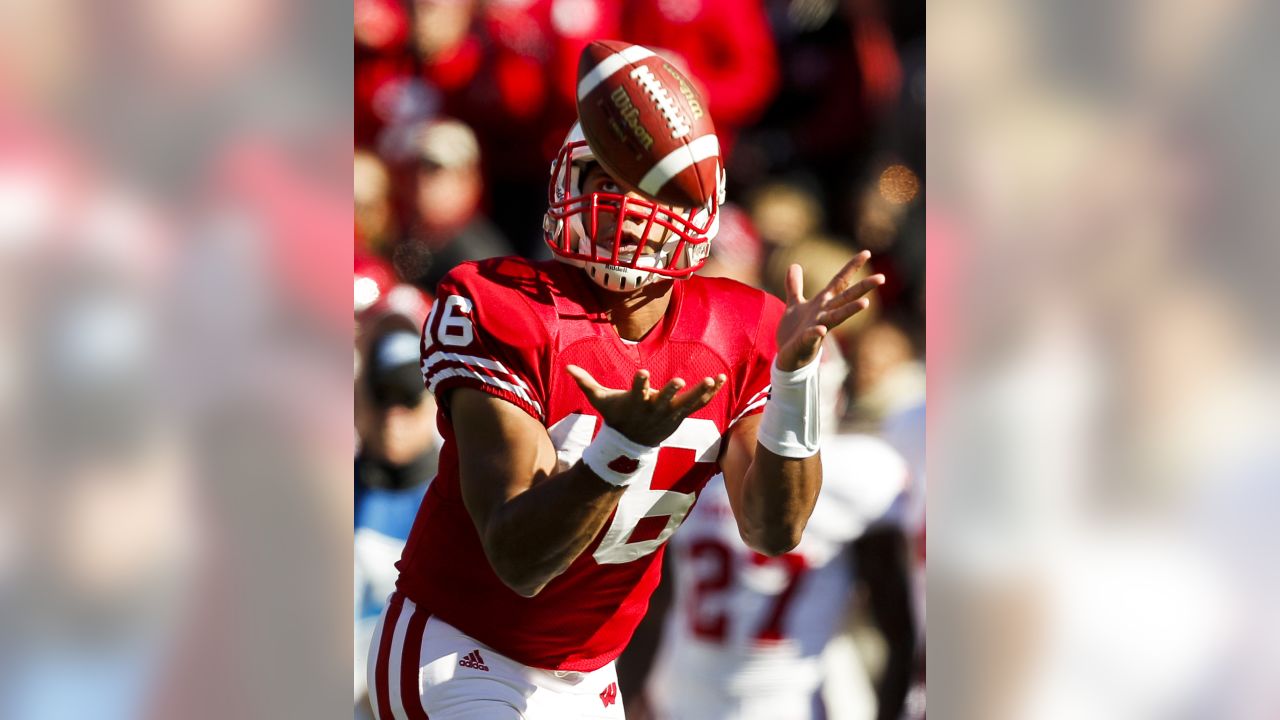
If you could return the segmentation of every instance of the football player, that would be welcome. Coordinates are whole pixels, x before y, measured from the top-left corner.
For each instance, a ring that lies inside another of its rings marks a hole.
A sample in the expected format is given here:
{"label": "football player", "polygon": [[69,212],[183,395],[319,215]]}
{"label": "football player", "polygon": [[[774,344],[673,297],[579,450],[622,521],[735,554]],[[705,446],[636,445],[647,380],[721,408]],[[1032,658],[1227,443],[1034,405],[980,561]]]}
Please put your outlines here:
{"label": "football player", "polygon": [[[810,720],[827,717],[822,691],[828,679],[844,687],[857,677],[832,675],[855,670],[851,665],[833,669],[823,653],[841,630],[848,613],[855,577],[863,583],[886,643],[888,661],[877,694],[878,717],[898,719],[909,680],[914,643],[902,532],[888,523],[888,513],[906,489],[907,464],[888,443],[870,435],[823,433],[823,488],[799,546],[784,555],[769,558],[742,543],[722,477],[712,478],[670,546],[667,562],[675,587],[666,618],[661,644],[646,686],[648,712],[627,713],[659,720]],[[835,428],[836,410],[844,366],[836,346],[823,353],[823,430]],[[642,624],[642,631],[652,632],[654,617]]]}
{"label": "football player", "polygon": [[715,234],[724,181],[701,208],[674,208],[630,190],[603,168],[575,124],[553,165],[545,233],[555,259],[542,262],[508,258],[462,264],[442,280],[422,337],[422,374],[440,404],[439,428],[444,439],[437,476],[424,498],[399,565],[399,579],[370,649],[370,699],[380,719],[623,718],[614,663],[642,617],[659,576],[663,545],[684,519],[707,480],[720,472],[738,530],[751,548],[770,558],[785,554],[797,545],[821,488],[816,360],[825,334],[867,306],[883,275],[854,280],[870,253],[860,253],[812,298],[802,297],[802,271],[790,268],[787,304],[737,282],[696,276]]}

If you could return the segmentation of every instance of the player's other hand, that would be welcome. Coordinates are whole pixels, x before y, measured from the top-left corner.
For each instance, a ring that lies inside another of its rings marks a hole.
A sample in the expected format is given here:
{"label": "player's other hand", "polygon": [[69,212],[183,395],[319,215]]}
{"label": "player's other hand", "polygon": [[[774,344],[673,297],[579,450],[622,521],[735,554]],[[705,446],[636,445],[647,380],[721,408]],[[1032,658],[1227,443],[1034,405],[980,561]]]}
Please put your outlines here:
{"label": "player's other hand", "polygon": [[863,250],[841,269],[822,291],[807,301],[803,296],[803,273],[800,265],[790,265],[786,280],[787,308],[778,325],[776,338],[778,347],[777,366],[784,371],[793,371],[813,361],[827,332],[869,306],[870,300],[865,295],[884,283],[884,275],[875,274],[854,283],[853,279],[870,258],[870,252]]}
{"label": "player's other hand", "polygon": [[726,376],[722,373],[714,378],[708,377],[686,389],[686,382],[680,378],[673,379],[660,390],[650,388],[648,370],[637,371],[630,390],[608,388],[601,385],[583,368],[569,364],[566,369],[577,383],[592,406],[599,412],[605,423],[632,441],[655,448],[676,430],[685,418],[708,404],[726,383]]}

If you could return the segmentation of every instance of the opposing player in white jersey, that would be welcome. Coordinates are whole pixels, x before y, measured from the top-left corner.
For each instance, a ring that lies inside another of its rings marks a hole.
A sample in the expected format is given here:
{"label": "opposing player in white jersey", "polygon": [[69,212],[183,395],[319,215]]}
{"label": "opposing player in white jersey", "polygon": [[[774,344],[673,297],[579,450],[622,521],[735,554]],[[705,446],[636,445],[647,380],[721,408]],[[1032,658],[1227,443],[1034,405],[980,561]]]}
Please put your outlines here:
{"label": "opposing player in white jersey", "polygon": [[918,720],[925,717],[926,597],[926,528],[925,505],[927,483],[925,458],[926,406],[922,398],[919,402],[886,418],[882,424],[881,436],[901,454],[907,463],[910,478],[908,491],[890,512],[908,539],[910,544],[912,606],[917,629],[917,648],[916,669],[908,699],[904,720]]}
{"label": "opposing player in white jersey", "polygon": [[[870,435],[831,435],[824,437],[824,486],[800,544],[793,551],[772,559],[748,549],[738,534],[722,479],[713,479],[671,543],[669,561],[674,571],[674,596],[663,631],[662,642],[646,685],[647,706],[656,720],[809,720],[826,717],[820,693],[827,674],[822,652],[844,625],[855,579],[855,541],[883,517],[905,489],[907,470],[904,460],[890,445]],[[897,604],[898,621],[906,623],[892,640],[899,664],[910,661],[910,614],[906,604],[905,580],[884,600]],[[836,386],[843,374],[826,366],[823,379],[834,378]],[[900,707],[905,686],[889,704]],[[839,357],[830,347],[828,357]]]}

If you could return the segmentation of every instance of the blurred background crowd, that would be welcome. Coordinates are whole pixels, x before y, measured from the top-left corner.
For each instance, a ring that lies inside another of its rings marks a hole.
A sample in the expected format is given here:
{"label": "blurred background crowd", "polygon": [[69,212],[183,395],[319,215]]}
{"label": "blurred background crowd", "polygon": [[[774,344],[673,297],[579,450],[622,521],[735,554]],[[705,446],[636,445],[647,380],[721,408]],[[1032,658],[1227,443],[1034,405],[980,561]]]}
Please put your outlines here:
{"label": "blurred background crowd", "polygon": [[[781,296],[784,273],[791,263],[802,264],[810,291],[824,284],[857,250],[871,249],[873,270],[888,276],[870,311],[842,327],[828,354],[842,359],[826,371],[837,375],[828,400],[840,433],[880,435],[889,430],[913,467],[913,479],[899,484],[874,524],[895,528],[914,552],[903,573],[921,576],[923,551],[924,270],[924,3],[858,0],[356,0],[354,21],[356,410],[359,443],[356,460],[357,651],[363,648],[395,578],[394,563],[436,464],[435,403],[423,390],[418,370],[418,334],[440,279],[459,262],[509,254],[549,259],[542,232],[550,164],[575,117],[574,94],[579,51],[593,39],[620,39],[647,45],[679,65],[700,86],[727,157],[728,199],[704,274],[729,277]],[[884,673],[884,637],[863,644],[864,653],[834,649],[848,693],[832,699],[832,718],[876,717],[871,681]],[[364,692],[362,657],[356,657],[357,698]],[[641,694],[623,678],[624,698]],[[862,609],[861,626],[874,626]]]}
{"label": "blurred background crowd", "polygon": [[456,262],[504,254],[546,257],[541,231],[549,164],[576,116],[573,93],[579,51],[592,39],[619,38],[656,47],[695,78],[708,100],[728,162],[730,218],[718,261],[723,273],[742,273],[756,284],[769,281],[772,252],[805,243],[871,249],[892,282],[885,292],[887,316],[919,342],[923,272],[923,6],[874,0],[798,0],[740,3],[717,0],[618,3],[593,0],[361,0],[355,4],[355,247],[357,260],[377,282],[383,270],[427,293]]}

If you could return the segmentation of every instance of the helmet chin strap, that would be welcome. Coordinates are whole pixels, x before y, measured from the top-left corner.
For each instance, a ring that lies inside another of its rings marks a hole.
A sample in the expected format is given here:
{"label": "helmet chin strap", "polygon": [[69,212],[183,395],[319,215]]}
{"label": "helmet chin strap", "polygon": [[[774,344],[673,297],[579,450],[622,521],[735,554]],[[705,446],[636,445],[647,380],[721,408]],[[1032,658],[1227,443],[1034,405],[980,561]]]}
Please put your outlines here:
{"label": "helmet chin strap", "polygon": [[649,283],[655,277],[654,273],[628,268],[619,268],[596,262],[588,262],[584,267],[588,275],[596,284],[605,289],[614,292],[630,292]]}
{"label": "helmet chin strap", "polygon": [[[659,275],[645,269],[663,265],[670,251],[668,245],[664,245],[655,255],[641,257],[634,268],[601,261],[583,261],[582,267],[594,283],[603,288],[612,292],[631,292],[649,283]],[[570,221],[568,230],[577,236],[579,252],[585,254],[596,254],[595,244],[585,230],[579,218],[575,217]]]}
{"label": "helmet chin strap", "polygon": [[612,265],[604,262],[586,262],[583,266],[590,278],[604,289],[616,292],[629,292],[648,284],[661,276],[645,269],[663,265],[668,251],[665,247],[655,255],[641,257],[636,268]]}

